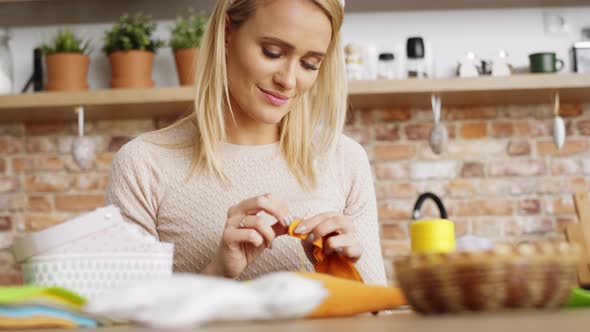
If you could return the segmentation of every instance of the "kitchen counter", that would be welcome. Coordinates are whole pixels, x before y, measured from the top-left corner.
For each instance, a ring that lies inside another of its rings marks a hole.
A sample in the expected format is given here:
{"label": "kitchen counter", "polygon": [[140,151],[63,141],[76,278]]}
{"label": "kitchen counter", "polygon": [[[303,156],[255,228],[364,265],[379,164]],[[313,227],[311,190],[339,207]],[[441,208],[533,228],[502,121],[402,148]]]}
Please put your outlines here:
{"label": "kitchen counter", "polygon": [[[558,311],[546,311],[510,312],[487,314],[472,314],[437,316],[421,316],[408,311],[399,311],[392,314],[375,317],[366,316],[347,318],[265,322],[255,323],[227,323],[211,325],[194,329],[203,332],[318,332],[322,331],[347,332],[471,332],[499,331],[503,332],[518,331],[552,332],[556,331],[563,332],[588,331],[590,327],[590,309],[570,309]],[[109,328],[100,328],[94,331],[101,332],[127,332],[144,331],[144,328],[127,326]],[[168,331],[187,331],[187,329],[172,329]],[[77,330],[66,330],[72,332]]]}

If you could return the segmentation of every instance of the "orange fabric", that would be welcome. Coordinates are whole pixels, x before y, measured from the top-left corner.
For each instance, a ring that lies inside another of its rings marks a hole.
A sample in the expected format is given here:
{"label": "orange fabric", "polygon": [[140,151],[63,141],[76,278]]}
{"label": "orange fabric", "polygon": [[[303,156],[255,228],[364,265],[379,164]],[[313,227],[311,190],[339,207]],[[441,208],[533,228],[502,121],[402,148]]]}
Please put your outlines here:
{"label": "orange fabric", "polygon": [[[314,246],[313,254],[317,264],[314,265],[316,272],[322,273],[341,278],[357,281],[364,282],[361,276],[352,262],[336,253],[327,255],[323,252],[324,238],[314,240],[313,244]],[[296,234],[294,231],[301,221],[302,220],[294,220],[289,227],[288,232],[289,235],[303,240],[307,239],[308,234]]]}
{"label": "orange fabric", "polygon": [[322,281],[329,294],[327,298],[312,312],[305,317],[308,318],[314,318],[347,316],[384,310],[393,309],[408,303],[400,288],[394,287],[377,286],[367,285],[361,282],[343,279],[319,273],[307,272],[297,272],[298,275],[308,278]]}

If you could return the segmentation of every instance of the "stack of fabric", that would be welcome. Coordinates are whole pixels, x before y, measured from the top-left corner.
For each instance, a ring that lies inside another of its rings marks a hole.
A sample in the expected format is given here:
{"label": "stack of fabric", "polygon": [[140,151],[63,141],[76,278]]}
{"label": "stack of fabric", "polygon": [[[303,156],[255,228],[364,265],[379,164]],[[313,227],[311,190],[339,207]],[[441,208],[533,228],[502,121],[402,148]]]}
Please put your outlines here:
{"label": "stack of fabric", "polygon": [[21,286],[10,286],[8,287],[0,287],[0,329],[48,328],[65,328],[88,327],[96,327],[98,324],[97,320],[82,313],[81,309],[85,304],[87,300],[77,294],[62,288],[55,287]]}
{"label": "stack of fabric", "polygon": [[7,218],[0,218],[0,286],[13,285],[23,285],[23,274],[21,268],[16,263],[12,252],[9,248],[13,245],[14,235],[11,220]]}

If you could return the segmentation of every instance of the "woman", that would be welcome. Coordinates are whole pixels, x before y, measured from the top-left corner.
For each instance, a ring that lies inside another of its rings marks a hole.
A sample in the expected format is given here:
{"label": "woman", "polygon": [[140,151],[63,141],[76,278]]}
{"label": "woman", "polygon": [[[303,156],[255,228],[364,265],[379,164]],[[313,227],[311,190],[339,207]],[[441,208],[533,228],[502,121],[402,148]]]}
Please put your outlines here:
{"label": "woman", "polygon": [[296,231],[314,238],[327,237],[325,253],[341,255],[354,262],[365,282],[371,284],[386,284],[378,227],[375,193],[367,155],[361,146],[342,134],[346,112],[347,89],[339,34],[344,12],[342,0],[219,0],[211,16],[198,61],[194,112],[174,125],[158,131],[141,135],[124,146],[114,160],[106,201],[118,206],[125,218],[140,225],[161,241],[175,243],[175,271],[194,272],[247,280],[277,270],[313,270],[313,257],[306,258],[312,243],[286,236],[285,217],[293,216],[305,219]]}

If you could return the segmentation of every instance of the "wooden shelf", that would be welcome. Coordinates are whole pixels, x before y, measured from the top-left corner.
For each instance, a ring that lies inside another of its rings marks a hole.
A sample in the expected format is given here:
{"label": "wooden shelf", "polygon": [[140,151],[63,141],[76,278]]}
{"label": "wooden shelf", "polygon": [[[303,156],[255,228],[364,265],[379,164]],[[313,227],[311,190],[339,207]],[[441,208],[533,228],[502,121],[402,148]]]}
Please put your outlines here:
{"label": "wooden shelf", "polygon": [[554,92],[560,92],[561,103],[577,103],[590,102],[590,75],[574,74],[527,74],[504,77],[494,77],[488,76],[472,78],[427,79],[423,80],[362,81],[354,82],[350,85],[349,94],[352,105],[356,108],[403,107],[430,107],[430,95],[434,93],[441,94],[443,107],[454,106],[486,105],[537,104],[550,103]]}
{"label": "wooden shelf", "polygon": [[[190,8],[210,12],[216,0],[174,0],[170,1],[152,0],[51,0],[0,0],[0,20],[3,26],[33,26],[59,24],[77,24],[103,22],[114,22],[121,14],[126,13],[142,12],[153,15],[154,18],[167,20],[175,18],[178,14],[183,13]],[[431,10],[476,9],[528,7],[578,6],[590,6],[590,0],[447,0],[403,0],[399,1],[385,0],[348,0],[346,6],[346,12],[395,11]]]}
{"label": "wooden shelf", "polygon": [[[430,95],[436,93],[442,96],[443,107],[476,106],[520,104],[541,104],[550,103],[554,92],[560,92],[561,103],[583,103],[590,102],[590,75],[566,74],[557,75],[545,74],[519,75],[507,77],[495,77],[407,80],[373,81],[350,81],[349,94],[352,109],[399,107],[430,107]],[[70,120],[75,120],[74,108],[81,105],[85,107],[85,116],[91,120],[101,120],[156,117],[174,117],[191,111],[194,92],[192,87],[175,87],[169,88],[135,89],[110,89],[81,92],[45,92],[0,96],[0,122]]]}

